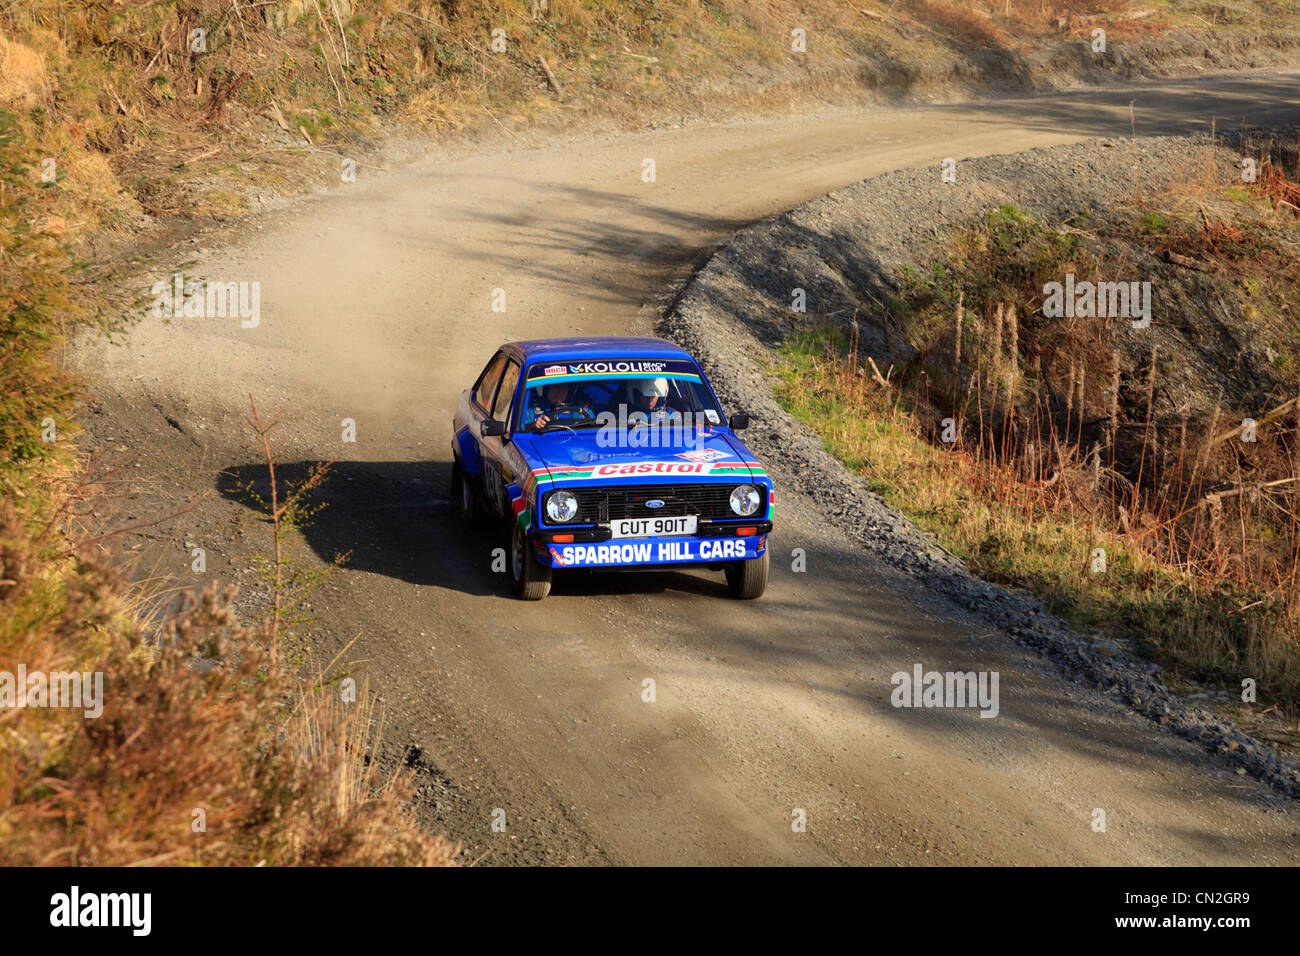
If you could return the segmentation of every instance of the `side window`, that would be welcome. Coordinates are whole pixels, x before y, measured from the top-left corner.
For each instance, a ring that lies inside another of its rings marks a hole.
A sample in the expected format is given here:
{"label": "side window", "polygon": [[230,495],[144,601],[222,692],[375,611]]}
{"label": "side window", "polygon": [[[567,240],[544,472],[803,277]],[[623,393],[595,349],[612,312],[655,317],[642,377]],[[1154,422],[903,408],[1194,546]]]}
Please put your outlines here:
{"label": "side window", "polygon": [[475,389],[476,399],[485,409],[491,410],[496,387],[501,375],[506,356],[502,353],[498,353],[483,372]]}
{"label": "side window", "polygon": [[497,394],[496,402],[493,412],[493,418],[507,422],[511,403],[520,372],[520,366],[512,360],[507,367]]}

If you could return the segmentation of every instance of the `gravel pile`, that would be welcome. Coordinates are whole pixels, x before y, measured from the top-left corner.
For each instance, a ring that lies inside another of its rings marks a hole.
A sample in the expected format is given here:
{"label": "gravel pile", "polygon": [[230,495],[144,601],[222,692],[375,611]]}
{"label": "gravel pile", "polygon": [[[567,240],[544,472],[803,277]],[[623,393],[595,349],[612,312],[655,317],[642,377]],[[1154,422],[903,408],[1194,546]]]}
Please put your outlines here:
{"label": "gravel pile", "polygon": [[[1287,797],[1300,798],[1300,769],[1278,757],[1276,750],[1204,710],[1191,707],[1161,683],[1158,665],[1130,658],[1112,641],[1080,634],[1033,597],[983,581],[869,489],[866,479],[851,473],[823,448],[819,438],[779,407],[766,372],[780,343],[807,318],[790,311],[791,289],[806,289],[809,315],[849,317],[863,295],[891,287],[897,267],[923,259],[926,242],[945,226],[955,225],[1009,200],[1052,223],[1084,210],[1101,219],[1134,194],[1134,163],[1141,169],[1145,191],[1160,187],[1207,159],[1230,177],[1240,156],[1229,142],[1211,150],[1204,139],[1160,138],[1138,142],[1104,140],[960,163],[957,184],[943,184],[938,168],[896,172],[859,183],[742,230],[726,241],[691,281],[660,323],[660,332],[700,358],[727,408],[749,411],[755,419],[744,439],[763,459],[780,490],[805,496],[836,526],[878,558],[989,621],[1021,643],[1055,662],[1067,679],[1091,685],[1175,733],[1199,743],[1234,772],[1259,778]],[[864,349],[884,355],[890,347],[882,328],[862,315]],[[1156,330],[1174,343],[1178,329]]]}

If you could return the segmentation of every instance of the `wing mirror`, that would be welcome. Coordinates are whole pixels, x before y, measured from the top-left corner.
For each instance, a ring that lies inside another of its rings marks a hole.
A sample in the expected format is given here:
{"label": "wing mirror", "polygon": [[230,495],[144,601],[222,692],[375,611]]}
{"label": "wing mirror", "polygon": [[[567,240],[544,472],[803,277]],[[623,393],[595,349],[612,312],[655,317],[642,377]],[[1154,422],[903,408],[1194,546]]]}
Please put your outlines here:
{"label": "wing mirror", "polygon": [[485,437],[499,436],[504,435],[506,431],[506,427],[505,423],[494,419],[484,419],[480,425],[480,434]]}
{"label": "wing mirror", "polygon": [[734,431],[742,430],[749,427],[750,423],[750,415],[747,413],[736,413],[731,416],[729,420],[729,427]]}

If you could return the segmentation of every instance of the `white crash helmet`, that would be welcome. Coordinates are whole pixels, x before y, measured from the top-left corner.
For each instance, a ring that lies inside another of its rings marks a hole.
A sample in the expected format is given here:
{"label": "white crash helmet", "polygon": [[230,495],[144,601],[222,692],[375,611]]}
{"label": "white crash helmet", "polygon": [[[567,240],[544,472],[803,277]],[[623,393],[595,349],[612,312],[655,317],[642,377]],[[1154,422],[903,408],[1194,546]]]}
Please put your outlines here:
{"label": "white crash helmet", "polygon": [[631,387],[633,393],[647,398],[656,397],[666,400],[668,393],[668,383],[666,378],[662,377],[633,380]]}

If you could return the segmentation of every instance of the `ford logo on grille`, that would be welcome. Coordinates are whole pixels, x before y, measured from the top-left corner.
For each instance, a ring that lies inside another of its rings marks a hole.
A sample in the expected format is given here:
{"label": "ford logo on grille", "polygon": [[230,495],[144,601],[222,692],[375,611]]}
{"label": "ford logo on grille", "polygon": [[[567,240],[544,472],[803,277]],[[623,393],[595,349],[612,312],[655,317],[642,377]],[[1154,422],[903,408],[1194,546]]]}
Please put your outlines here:
{"label": "ford logo on grille", "polygon": [[645,507],[652,509],[662,508],[665,503],[663,500],[656,499],[652,499],[645,502]]}

